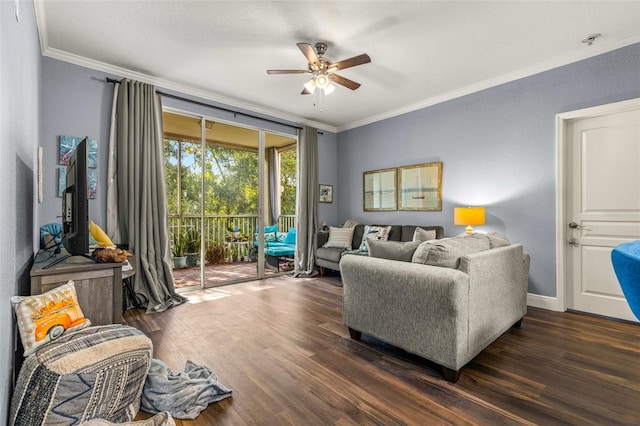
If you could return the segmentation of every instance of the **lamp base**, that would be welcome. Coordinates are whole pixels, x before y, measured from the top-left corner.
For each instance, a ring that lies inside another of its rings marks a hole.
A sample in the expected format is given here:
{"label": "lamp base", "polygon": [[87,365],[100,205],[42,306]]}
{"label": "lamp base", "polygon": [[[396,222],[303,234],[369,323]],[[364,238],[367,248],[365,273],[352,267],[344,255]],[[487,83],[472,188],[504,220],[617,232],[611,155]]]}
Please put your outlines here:
{"label": "lamp base", "polygon": [[469,235],[473,234],[474,230],[473,230],[472,226],[468,225],[466,228],[466,231],[465,231],[467,235]]}

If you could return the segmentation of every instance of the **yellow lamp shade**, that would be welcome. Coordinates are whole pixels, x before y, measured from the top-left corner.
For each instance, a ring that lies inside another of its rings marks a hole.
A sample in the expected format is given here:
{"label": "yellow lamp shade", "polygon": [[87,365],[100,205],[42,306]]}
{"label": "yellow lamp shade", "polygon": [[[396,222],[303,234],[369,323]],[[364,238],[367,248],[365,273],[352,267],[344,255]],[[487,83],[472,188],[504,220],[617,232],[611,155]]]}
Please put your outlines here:
{"label": "yellow lamp shade", "polygon": [[454,225],[467,225],[466,231],[467,235],[473,233],[473,229],[471,225],[481,225],[485,224],[485,207],[455,207],[454,210]]}

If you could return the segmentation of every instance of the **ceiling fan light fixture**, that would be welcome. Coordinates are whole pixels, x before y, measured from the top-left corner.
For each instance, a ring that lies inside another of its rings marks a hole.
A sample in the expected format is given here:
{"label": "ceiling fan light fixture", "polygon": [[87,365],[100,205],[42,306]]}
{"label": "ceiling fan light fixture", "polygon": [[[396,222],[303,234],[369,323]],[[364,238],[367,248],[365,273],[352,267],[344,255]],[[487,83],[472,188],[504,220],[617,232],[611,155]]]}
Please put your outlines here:
{"label": "ceiling fan light fixture", "polygon": [[308,92],[313,93],[315,89],[316,85],[315,77],[314,77],[306,83],[304,85],[305,88]]}
{"label": "ceiling fan light fixture", "polygon": [[335,89],[335,85],[329,83],[323,90],[324,94],[327,95],[331,94]]}
{"label": "ceiling fan light fixture", "polygon": [[316,77],[315,78],[315,82],[316,86],[322,89],[326,89],[329,85],[330,81],[327,75],[325,74],[320,74]]}

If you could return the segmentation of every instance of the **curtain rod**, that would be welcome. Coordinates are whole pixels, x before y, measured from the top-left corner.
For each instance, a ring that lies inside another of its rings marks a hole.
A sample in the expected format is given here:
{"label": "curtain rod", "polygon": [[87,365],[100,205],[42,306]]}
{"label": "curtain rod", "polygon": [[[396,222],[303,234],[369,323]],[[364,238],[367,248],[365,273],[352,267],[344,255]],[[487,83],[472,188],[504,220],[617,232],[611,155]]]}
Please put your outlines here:
{"label": "curtain rod", "polygon": [[[280,122],[275,120],[270,119],[229,109],[190,99],[179,96],[166,93],[156,90],[156,93],[161,96],[183,101],[202,106],[212,108],[234,114],[234,116],[239,115],[268,122],[293,128],[297,129],[302,130],[302,127]],[[105,78],[108,83],[119,83],[121,81],[109,78]],[[319,134],[323,134],[323,132],[318,131]]]}

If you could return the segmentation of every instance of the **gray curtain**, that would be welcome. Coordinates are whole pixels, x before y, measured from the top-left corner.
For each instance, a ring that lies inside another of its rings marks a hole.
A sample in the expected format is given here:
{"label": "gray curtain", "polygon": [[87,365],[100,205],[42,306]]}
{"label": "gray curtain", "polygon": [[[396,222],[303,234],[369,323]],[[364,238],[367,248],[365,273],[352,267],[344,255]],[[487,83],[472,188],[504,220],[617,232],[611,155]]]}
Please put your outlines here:
{"label": "gray curtain", "polygon": [[172,306],[182,303],[187,299],[175,293],[172,273],[167,220],[163,152],[162,113],[159,96],[155,92],[155,86],[125,79],[119,84],[115,108],[115,119],[112,124],[109,168],[108,192],[108,202],[116,205],[108,205],[107,210],[116,214],[107,216],[107,230],[114,236],[120,236],[114,243],[127,243],[135,261],[134,289],[137,297],[143,300],[147,313],[160,312]]}
{"label": "gray curtain", "polygon": [[305,125],[300,134],[298,149],[298,163],[297,224],[297,243],[296,248],[294,276],[311,276],[316,274],[315,265],[315,236],[318,226],[317,211],[319,195],[318,191],[317,136],[317,129]]}
{"label": "gray curtain", "polygon": [[[270,148],[267,150],[268,154],[268,171],[269,183],[268,187],[270,206],[270,216],[271,224],[277,224],[278,222],[281,210],[280,195],[280,173],[279,154],[277,148]],[[287,232],[289,230],[282,230],[283,232]]]}

